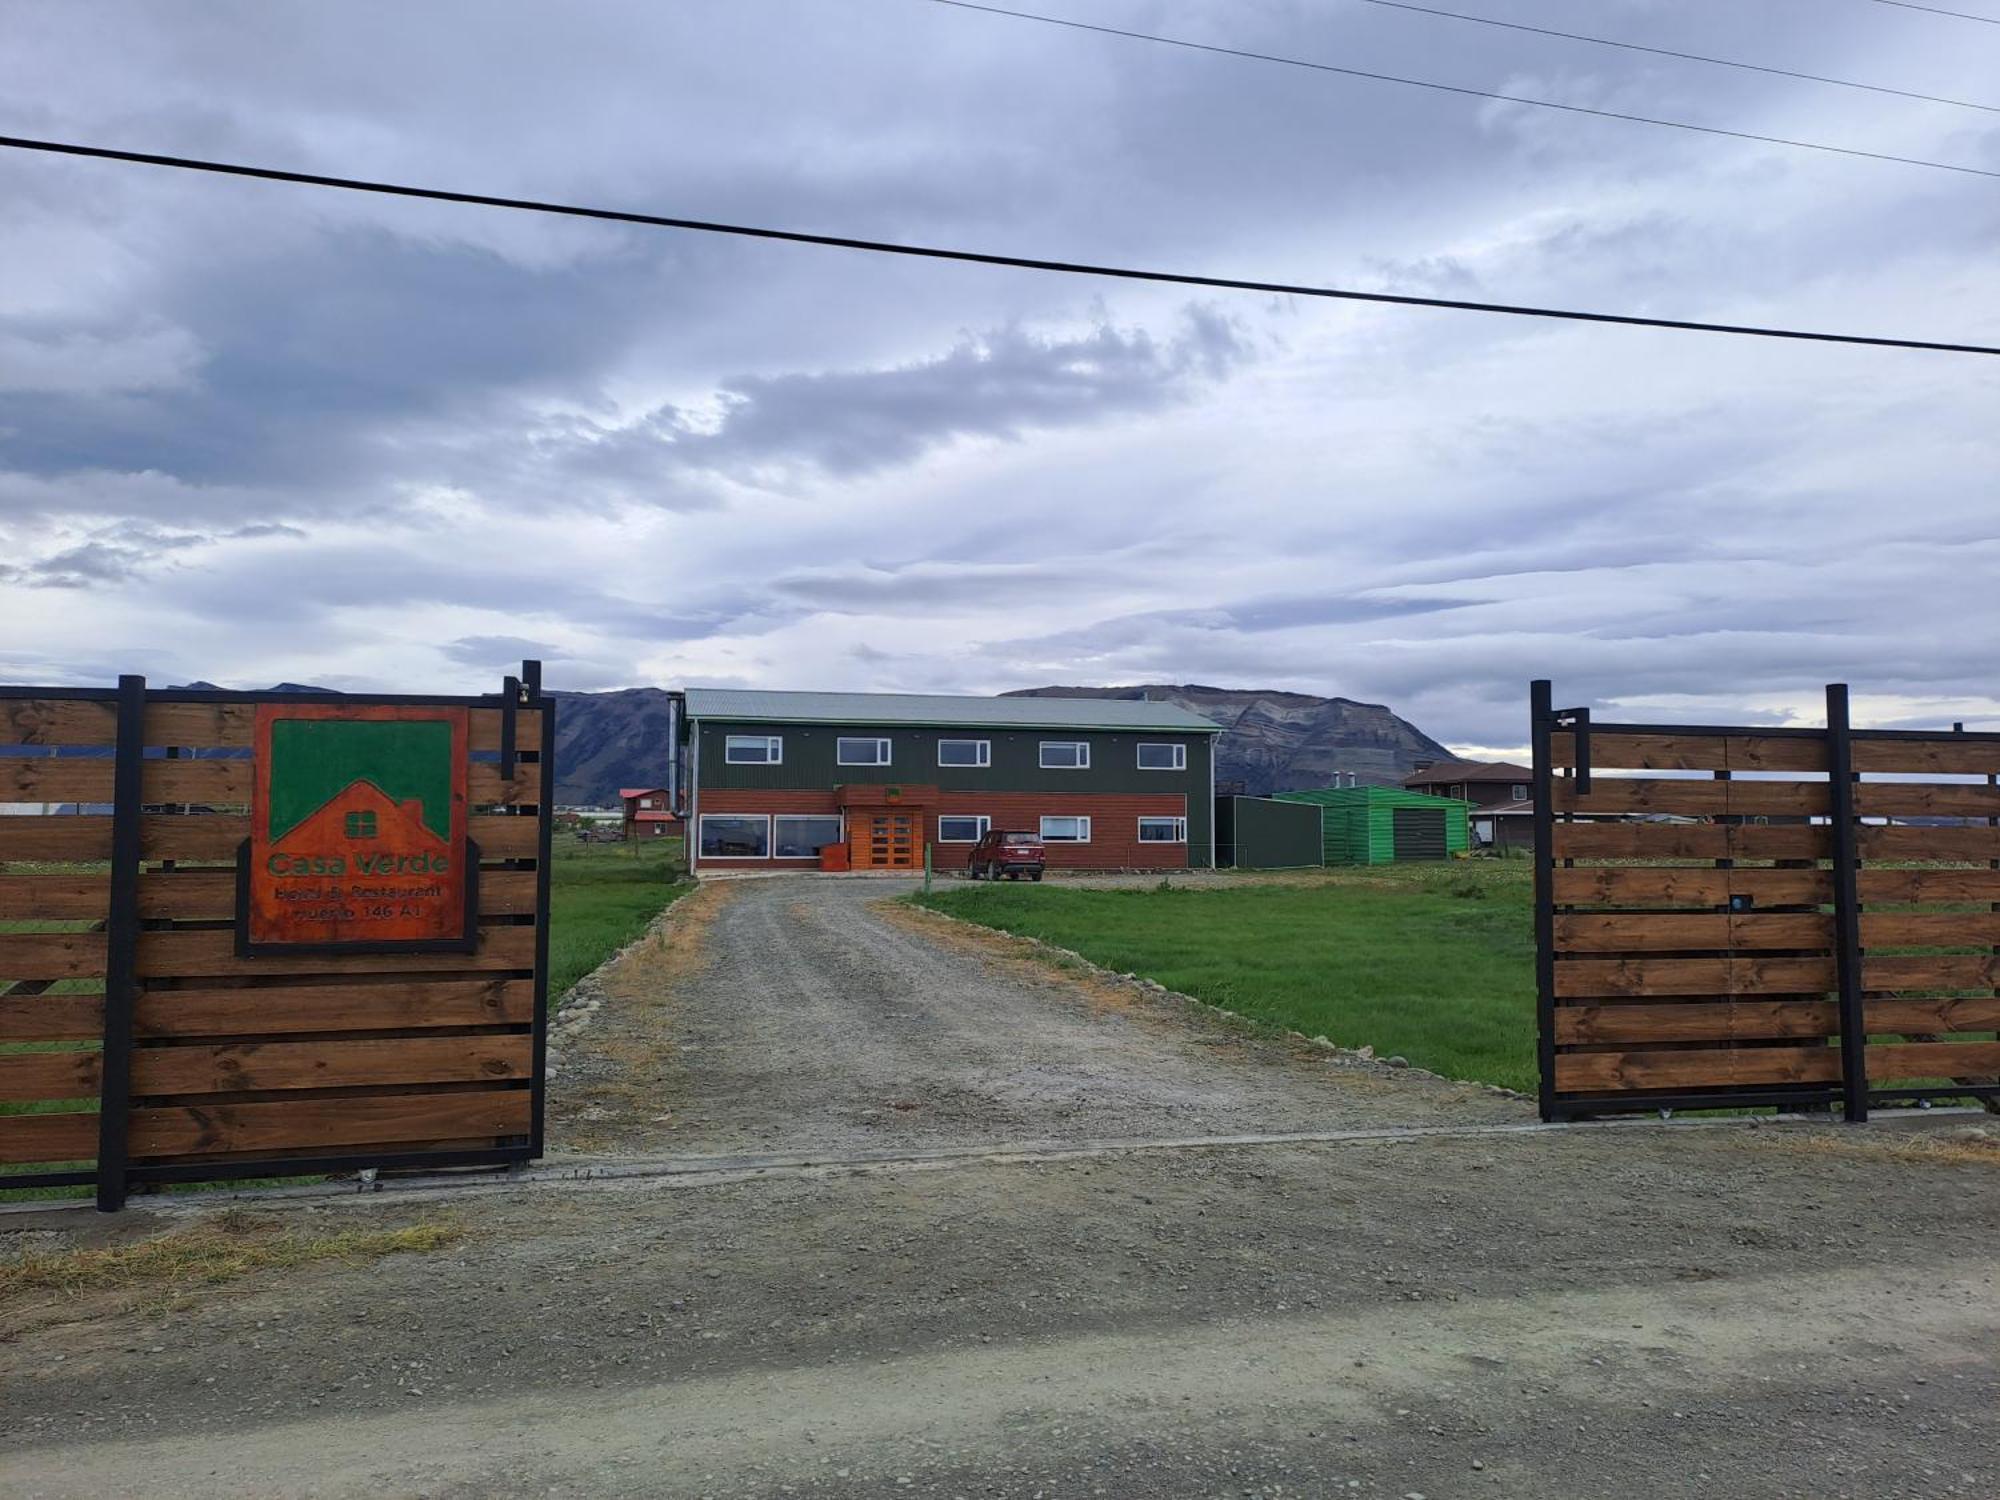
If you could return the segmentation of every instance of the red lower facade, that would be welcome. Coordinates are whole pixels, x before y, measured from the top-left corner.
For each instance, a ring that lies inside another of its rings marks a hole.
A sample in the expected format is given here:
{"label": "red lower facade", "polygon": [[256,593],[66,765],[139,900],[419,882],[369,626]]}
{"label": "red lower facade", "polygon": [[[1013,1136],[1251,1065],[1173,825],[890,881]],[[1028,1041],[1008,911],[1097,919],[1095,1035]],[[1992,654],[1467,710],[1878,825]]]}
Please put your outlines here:
{"label": "red lower facade", "polygon": [[[905,810],[921,815],[924,840],[932,845],[934,869],[947,872],[963,868],[973,842],[942,842],[937,834],[939,817],[986,817],[993,828],[1038,832],[1042,817],[1089,817],[1091,838],[1086,842],[1046,841],[1047,862],[1050,869],[1151,870],[1185,869],[1191,864],[1187,843],[1140,842],[1140,817],[1188,818],[1187,798],[1178,794],[1136,794],[953,792],[919,806],[904,804]],[[690,859],[697,871],[817,869],[817,858],[732,857],[701,855],[700,815],[766,816],[798,814],[845,817],[844,835],[854,819],[883,811],[883,805],[844,807],[838,790],[701,790],[695,829],[691,830]],[[1197,864],[1207,865],[1206,849]]]}

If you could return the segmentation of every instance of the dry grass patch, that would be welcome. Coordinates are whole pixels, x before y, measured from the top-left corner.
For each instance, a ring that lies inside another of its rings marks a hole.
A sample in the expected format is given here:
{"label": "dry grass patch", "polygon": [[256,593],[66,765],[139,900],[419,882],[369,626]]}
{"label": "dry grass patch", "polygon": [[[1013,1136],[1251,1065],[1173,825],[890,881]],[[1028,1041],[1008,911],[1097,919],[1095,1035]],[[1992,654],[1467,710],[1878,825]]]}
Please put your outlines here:
{"label": "dry grass patch", "polygon": [[1819,1132],[1795,1134],[1783,1131],[1760,1132],[1751,1140],[1755,1147],[1808,1156],[1930,1164],[1963,1164],[2000,1166],[2000,1135],[1973,1125],[1941,1131]]}
{"label": "dry grass patch", "polygon": [[93,1292],[135,1290],[167,1294],[224,1282],[261,1270],[294,1268],[327,1261],[362,1263],[395,1254],[430,1252],[461,1240],[465,1231],[450,1222],[431,1221],[390,1229],[350,1229],[327,1234],[300,1233],[242,1210],[228,1210],[195,1227],[132,1244],[111,1247],[34,1253],[0,1265],[0,1301],[29,1292],[44,1291],[72,1298]]}

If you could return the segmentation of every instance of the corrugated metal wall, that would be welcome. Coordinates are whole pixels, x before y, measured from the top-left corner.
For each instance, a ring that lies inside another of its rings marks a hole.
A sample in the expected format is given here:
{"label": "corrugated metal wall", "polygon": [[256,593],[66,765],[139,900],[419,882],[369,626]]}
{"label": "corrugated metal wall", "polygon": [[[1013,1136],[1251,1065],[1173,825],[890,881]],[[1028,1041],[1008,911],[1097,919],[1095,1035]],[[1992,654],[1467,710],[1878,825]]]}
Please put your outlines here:
{"label": "corrugated metal wall", "polygon": [[1445,845],[1448,856],[1468,850],[1470,803],[1388,787],[1352,787],[1274,793],[1274,800],[1317,804],[1322,810],[1324,857],[1328,865],[1387,864],[1395,860],[1394,815],[1395,808],[1437,808],[1445,810]]}

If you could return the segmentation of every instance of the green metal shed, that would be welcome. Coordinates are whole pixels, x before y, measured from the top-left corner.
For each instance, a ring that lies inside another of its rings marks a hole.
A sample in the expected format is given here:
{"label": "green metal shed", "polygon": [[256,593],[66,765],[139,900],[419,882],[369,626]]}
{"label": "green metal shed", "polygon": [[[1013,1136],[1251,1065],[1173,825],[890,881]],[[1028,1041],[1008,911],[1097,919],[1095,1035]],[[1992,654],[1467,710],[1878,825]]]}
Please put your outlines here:
{"label": "green metal shed", "polygon": [[1322,863],[1323,821],[1317,809],[1294,802],[1234,795],[1216,799],[1217,863],[1226,867],[1267,869],[1317,867]]}
{"label": "green metal shed", "polygon": [[1316,804],[1321,808],[1324,862],[1329,865],[1373,865],[1411,859],[1445,859],[1469,849],[1469,802],[1376,785],[1276,793],[1274,800]]}

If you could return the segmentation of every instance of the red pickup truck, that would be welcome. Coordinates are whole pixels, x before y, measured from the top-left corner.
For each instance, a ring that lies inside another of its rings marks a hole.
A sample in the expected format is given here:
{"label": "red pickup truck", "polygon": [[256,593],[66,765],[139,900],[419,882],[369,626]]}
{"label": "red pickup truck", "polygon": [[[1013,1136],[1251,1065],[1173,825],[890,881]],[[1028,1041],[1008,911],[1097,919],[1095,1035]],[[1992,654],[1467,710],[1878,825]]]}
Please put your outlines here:
{"label": "red pickup truck", "polygon": [[968,871],[971,879],[1015,879],[1024,874],[1034,881],[1042,880],[1046,862],[1045,847],[1039,835],[1022,832],[1006,832],[995,830],[985,834],[971,850],[968,857]]}

